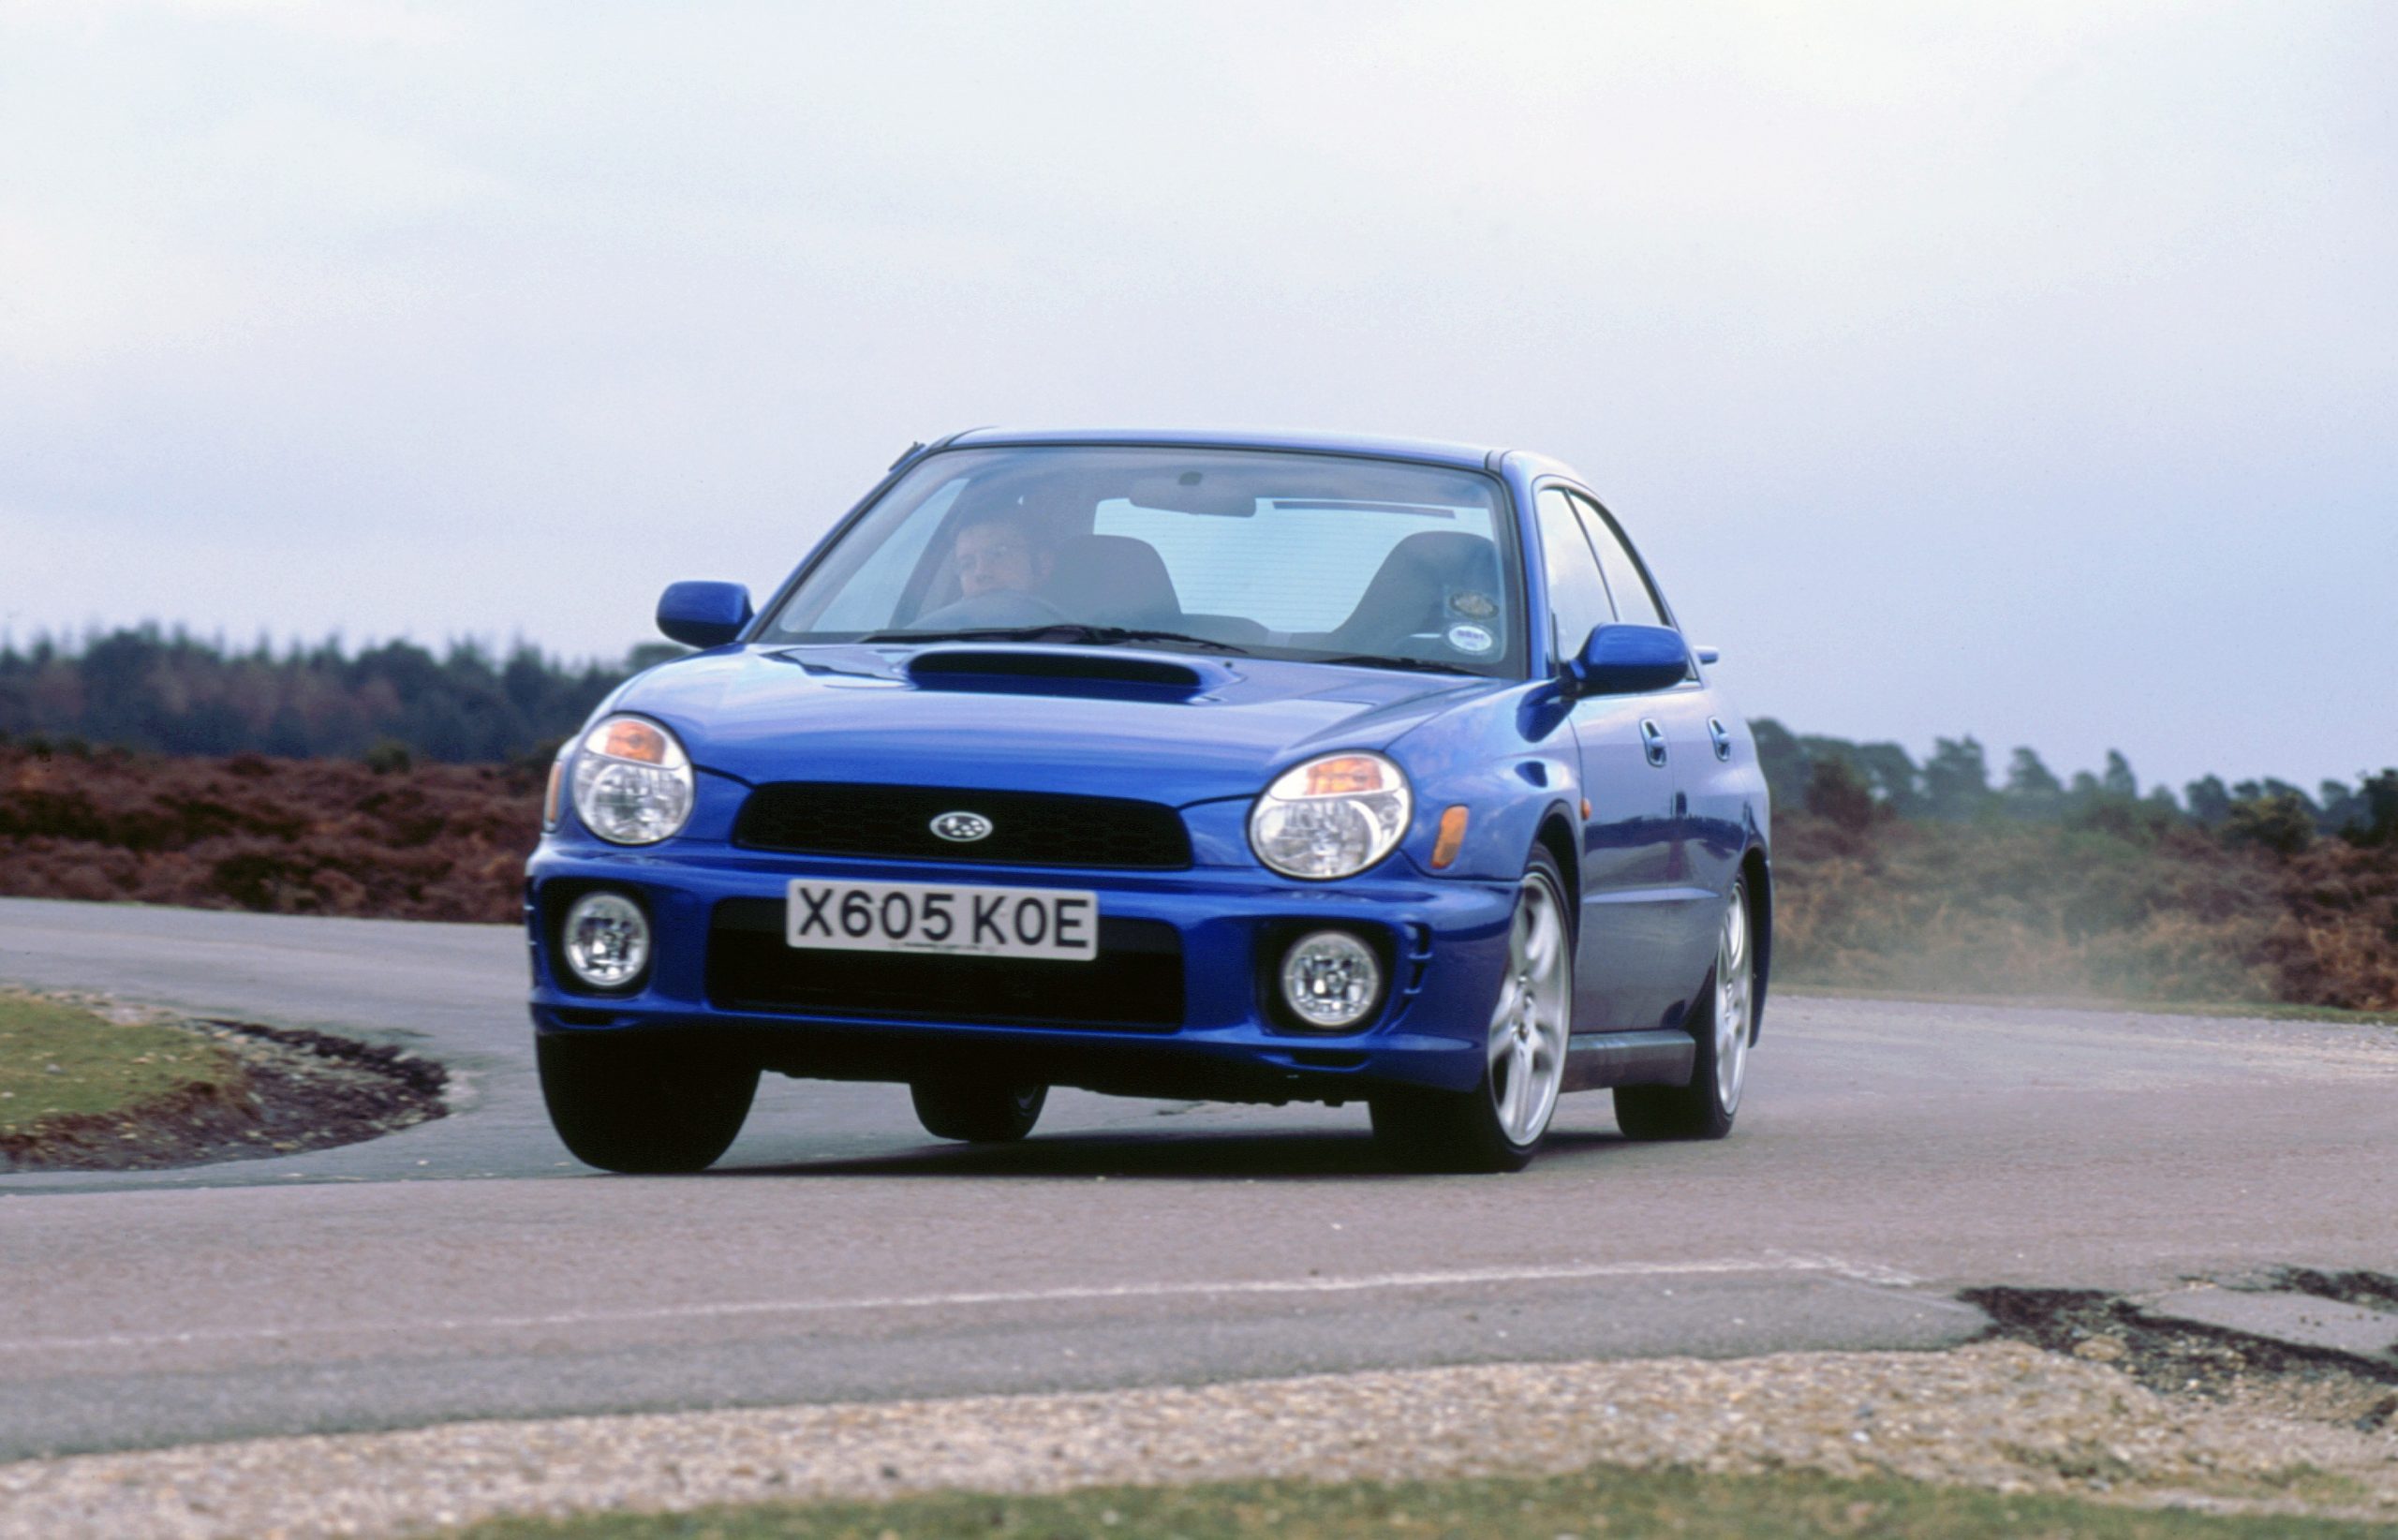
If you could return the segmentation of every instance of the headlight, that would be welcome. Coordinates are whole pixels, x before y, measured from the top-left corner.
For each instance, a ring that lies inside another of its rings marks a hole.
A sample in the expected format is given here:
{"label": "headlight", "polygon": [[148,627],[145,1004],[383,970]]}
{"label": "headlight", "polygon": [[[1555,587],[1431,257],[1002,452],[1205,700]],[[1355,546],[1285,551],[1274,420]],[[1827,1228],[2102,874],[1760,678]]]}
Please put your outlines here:
{"label": "headlight", "polygon": [[688,757],[670,731],[645,718],[619,715],[604,719],[588,733],[578,747],[571,774],[573,805],[584,824],[601,838],[619,844],[652,844],[674,835],[688,819],[694,801],[694,778]]}
{"label": "headlight", "polygon": [[1250,819],[1250,840],[1260,860],[1276,871],[1297,878],[1322,880],[1343,878],[1367,868],[1389,853],[1407,831],[1412,814],[1412,795],[1404,775],[1395,763],[1376,753],[1348,752],[1308,761],[1280,777],[1256,802]]}

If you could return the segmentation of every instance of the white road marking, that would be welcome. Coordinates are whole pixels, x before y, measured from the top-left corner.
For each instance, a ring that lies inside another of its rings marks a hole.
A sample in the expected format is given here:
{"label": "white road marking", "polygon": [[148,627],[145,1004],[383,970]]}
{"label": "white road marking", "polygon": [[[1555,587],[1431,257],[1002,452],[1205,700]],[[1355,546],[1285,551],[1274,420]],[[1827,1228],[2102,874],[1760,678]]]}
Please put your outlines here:
{"label": "white road marking", "polygon": [[0,1353],[152,1348],[188,1344],[277,1340],[332,1335],[455,1333],[481,1330],[624,1325],[763,1316],[1162,1298],[1292,1296],[1629,1278],[1812,1272],[1880,1286],[1907,1287],[1921,1281],[1895,1269],[1828,1257],[1775,1253],[1761,1257],[1674,1262],[1628,1262],[1224,1281],[1163,1281],[1015,1291],[966,1292],[868,1298],[743,1301],[617,1310],[571,1310],[548,1314],[400,1321],[390,1320],[176,1332],[0,1340]]}

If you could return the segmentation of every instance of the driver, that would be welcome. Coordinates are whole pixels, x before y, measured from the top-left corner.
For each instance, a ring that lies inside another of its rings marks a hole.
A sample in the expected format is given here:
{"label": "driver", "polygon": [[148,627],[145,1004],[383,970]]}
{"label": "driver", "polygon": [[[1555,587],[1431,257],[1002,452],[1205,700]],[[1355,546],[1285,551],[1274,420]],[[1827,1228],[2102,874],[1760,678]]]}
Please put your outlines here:
{"label": "driver", "polygon": [[997,593],[1034,594],[1049,579],[1055,565],[1054,555],[1041,539],[1035,520],[1019,509],[997,508],[971,516],[955,534],[952,557],[964,599]]}

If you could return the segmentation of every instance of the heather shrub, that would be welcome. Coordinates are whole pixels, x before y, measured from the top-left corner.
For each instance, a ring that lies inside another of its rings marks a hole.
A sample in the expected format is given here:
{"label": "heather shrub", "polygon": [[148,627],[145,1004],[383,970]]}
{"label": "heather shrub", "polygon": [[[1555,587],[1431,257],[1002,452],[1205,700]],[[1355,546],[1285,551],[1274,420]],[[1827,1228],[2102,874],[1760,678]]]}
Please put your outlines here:
{"label": "heather shrub", "polygon": [[541,767],[424,765],[378,775],[359,762],[279,760],[251,754],[222,760],[105,753],[73,764],[15,746],[0,746],[0,892],[25,896],[141,901],[198,907],[443,920],[515,921],[523,863],[536,840]]}
{"label": "heather shrub", "polygon": [[1822,986],[2064,999],[2299,1002],[2376,1010],[2398,1009],[2398,863],[2390,853],[2333,840],[2286,857],[2252,842],[2227,845],[2190,826],[2140,819],[2112,829],[2085,823],[2038,824],[2001,819],[1968,822],[1886,820],[1866,830],[1841,827],[1808,812],[1777,817],[1776,970],[1783,980]]}

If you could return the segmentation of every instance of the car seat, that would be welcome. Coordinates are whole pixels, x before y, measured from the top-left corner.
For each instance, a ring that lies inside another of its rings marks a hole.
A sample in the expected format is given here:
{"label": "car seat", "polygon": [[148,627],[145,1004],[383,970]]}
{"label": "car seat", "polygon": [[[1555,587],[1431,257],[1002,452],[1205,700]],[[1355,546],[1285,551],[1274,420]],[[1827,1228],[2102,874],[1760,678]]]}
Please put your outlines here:
{"label": "car seat", "polygon": [[1497,632],[1500,586],[1496,547],[1487,537],[1455,531],[1421,531],[1402,539],[1384,560],[1349,618],[1329,634],[1328,646],[1342,652],[1402,655],[1422,651],[1406,645],[1411,638],[1439,636],[1463,622],[1476,625],[1489,634]]}
{"label": "car seat", "polygon": [[1091,534],[1070,537],[1057,547],[1053,570],[1043,594],[1072,620],[1088,624],[1144,629],[1175,629],[1182,615],[1180,600],[1162,556],[1148,542],[1131,536]]}

